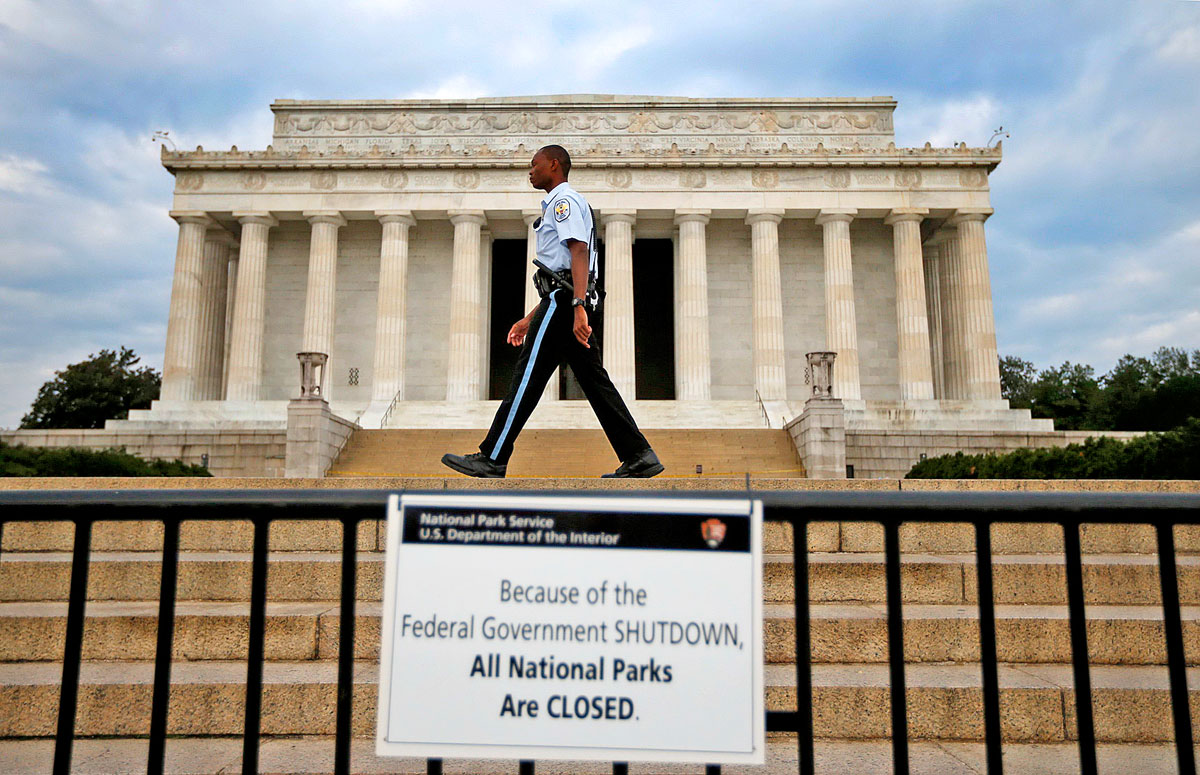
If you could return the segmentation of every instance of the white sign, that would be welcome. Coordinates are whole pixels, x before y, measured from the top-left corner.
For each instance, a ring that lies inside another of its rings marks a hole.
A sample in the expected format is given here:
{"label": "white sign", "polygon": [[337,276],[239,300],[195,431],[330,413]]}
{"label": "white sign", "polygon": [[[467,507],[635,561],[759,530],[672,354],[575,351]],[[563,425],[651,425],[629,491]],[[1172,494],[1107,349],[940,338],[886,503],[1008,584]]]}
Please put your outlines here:
{"label": "white sign", "polygon": [[763,763],[765,746],[762,623],[761,503],[744,499],[451,495],[392,495],[389,505],[376,752],[388,756],[726,763]]}

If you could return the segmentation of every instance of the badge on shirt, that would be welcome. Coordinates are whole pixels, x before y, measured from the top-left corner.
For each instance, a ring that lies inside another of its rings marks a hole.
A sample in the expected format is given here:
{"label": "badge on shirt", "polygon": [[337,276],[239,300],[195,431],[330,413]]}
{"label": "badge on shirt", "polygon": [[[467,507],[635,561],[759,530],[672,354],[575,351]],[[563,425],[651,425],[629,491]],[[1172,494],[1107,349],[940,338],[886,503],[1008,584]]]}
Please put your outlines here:
{"label": "badge on shirt", "polygon": [[554,207],[555,218],[557,222],[561,222],[567,219],[570,214],[570,209],[569,200],[563,199],[557,202]]}

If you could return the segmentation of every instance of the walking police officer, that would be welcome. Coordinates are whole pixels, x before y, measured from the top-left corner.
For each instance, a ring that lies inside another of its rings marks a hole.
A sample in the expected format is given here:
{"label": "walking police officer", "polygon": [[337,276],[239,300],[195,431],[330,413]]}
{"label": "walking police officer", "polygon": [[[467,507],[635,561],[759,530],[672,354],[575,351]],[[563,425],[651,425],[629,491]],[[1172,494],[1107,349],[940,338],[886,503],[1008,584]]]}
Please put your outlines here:
{"label": "walking police officer", "polygon": [[537,306],[511,327],[506,340],[521,349],[508,396],[501,404],[479,452],[466,455],[445,454],[441,462],[460,473],[483,478],[504,478],[515,440],[536,405],[551,374],[564,362],[570,366],[622,465],[609,478],[648,478],[664,470],[602,365],[587,313],[596,307],[597,251],[593,213],[584,198],[567,183],[571,164],[569,153],[558,144],[540,148],[531,161],[529,180],[534,187],[548,192],[542,203],[542,215],[535,223],[539,268],[534,280],[541,298]]}

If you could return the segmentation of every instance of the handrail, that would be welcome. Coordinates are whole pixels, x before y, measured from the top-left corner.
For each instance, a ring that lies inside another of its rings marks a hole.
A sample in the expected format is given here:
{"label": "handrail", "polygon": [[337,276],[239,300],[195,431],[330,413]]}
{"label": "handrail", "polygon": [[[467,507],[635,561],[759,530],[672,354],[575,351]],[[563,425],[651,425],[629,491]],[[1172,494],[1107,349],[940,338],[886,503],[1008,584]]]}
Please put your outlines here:
{"label": "handrail", "polygon": [[765,407],[765,404],[757,388],[755,390],[755,397],[765,422],[769,429],[771,426],[769,416]]}
{"label": "handrail", "polygon": [[383,429],[387,427],[387,423],[391,415],[400,399],[401,391],[398,390],[389,404],[382,417],[380,423],[380,428]]}

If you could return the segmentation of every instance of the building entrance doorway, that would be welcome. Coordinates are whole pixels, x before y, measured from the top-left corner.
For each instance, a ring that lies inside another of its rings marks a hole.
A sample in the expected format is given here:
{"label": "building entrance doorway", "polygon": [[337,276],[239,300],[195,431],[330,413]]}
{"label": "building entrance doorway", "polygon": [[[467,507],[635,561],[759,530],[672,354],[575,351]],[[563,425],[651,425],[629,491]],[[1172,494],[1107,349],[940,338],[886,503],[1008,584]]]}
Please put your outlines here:
{"label": "building entrance doorway", "polygon": [[636,398],[640,400],[675,400],[675,388],[673,246],[672,239],[637,239],[633,245],[633,268]]}
{"label": "building entrance doorway", "polygon": [[526,314],[525,304],[526,284],[530,282],[532,267],[526,265],[526,253],[527,241],[523,239],[495,239],[492,243],[490,316],[488,389],[487,395],[490,400],[503,400],[509,389],[520,350],[508,344],[506,338],[511,326]]}

